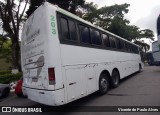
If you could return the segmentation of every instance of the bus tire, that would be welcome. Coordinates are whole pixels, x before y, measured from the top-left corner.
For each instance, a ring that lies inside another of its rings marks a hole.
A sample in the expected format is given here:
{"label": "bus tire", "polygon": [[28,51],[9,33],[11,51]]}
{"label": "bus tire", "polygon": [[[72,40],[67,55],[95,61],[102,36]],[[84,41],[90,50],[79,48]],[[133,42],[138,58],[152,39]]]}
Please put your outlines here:
{"label": "bus tire", "polygon": [[118,70],[113,70],[111,78],[111,87],[114,88],[118,87],[120,79],[120,76]]}
{"label": "bus tire", "polygon": [[103,73],[103,74],[100,75],[99,82],[99,89],[98,93],[101,95],[103,95],[107,93],[109,88],[109,82],[108,75],[107,75]]}
{"label": "bus tire", "polygon": [[139,72],[138,70],[139,74],[142,70],[142,67],[140,63],[139,66]]}

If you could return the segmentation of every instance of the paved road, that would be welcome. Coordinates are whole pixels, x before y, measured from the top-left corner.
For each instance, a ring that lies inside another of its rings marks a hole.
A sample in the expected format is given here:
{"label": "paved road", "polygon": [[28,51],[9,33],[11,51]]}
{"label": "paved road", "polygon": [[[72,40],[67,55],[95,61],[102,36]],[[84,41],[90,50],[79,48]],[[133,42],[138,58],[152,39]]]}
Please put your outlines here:
{"label": "paved road", "polygon": [[[95,93],[84,98],[76,101],[69,104],[68,105],[74,106],[78,105],[83,106],[160,106],[160,67],[150,66],[146,66],[142,72],[141,73],[137,73],[126,78],[121,81],[119,87],[115,89],[111,89],[107,94],[103,96],[99,96]],[[0,104],[2,106],[12,106],[16,105],[28,106],[34,107],[32,106],[42,106],[42,105],[24,98],[19,98],[12,94],[9,98],[1,101]],[[150,112],[146,113],[145,112],[141,113],[135,112],[136,113],[120,112],[107,112],[108,115],[129,115],[127,114],[134,115],[160,115],[160,112],[148,113]],[[74,113],[69,112],[61,114],[70,114],[72,115],[77,114],[83,115],[81,114],[89,114],[87,115],[93,114],[97,115],[98,114],[105,114],[107,113],[91,112]],[[15,115],[17,114],[15,113],[14,113]]]}

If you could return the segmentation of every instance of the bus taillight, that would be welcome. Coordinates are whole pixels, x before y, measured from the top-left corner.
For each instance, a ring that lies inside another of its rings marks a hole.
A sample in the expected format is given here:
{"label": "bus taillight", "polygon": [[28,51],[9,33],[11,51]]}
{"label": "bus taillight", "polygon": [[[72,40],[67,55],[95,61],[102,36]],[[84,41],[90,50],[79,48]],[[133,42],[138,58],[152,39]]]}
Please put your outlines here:
{"label": "bus taillight", "polygon": [[49,85],[54,85],[55,83],[55,72],[54,68],[48,68],[48,73],[49,81]]}

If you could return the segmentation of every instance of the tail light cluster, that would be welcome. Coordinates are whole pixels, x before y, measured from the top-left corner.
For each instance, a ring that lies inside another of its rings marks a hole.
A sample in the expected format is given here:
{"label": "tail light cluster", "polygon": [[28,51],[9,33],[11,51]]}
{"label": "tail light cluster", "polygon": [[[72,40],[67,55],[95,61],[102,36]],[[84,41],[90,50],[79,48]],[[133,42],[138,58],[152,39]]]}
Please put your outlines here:
{"label": "tail light cluster", "polygon": [[49,85],[55,85],[56,81],[55,83],[55,69],[53,68],[48,68],[48,73],[49,81]]}

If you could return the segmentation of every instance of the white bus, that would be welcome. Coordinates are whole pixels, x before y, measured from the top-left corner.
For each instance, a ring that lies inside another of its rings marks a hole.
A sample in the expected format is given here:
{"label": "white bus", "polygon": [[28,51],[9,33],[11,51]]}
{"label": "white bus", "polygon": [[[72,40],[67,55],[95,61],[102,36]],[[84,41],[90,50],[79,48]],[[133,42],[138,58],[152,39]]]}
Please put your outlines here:
{"label": "white bus", "polygon": [[160,44],[158,40],[152,43],[152,53],[154,61],[154,65],[160,66]]}
{"label": "white bus", "polygon": [[48,105],[56,106],[65,104],[83,97],[97,91],[101,94],[106,94],[110,86],[114,88],[118,86],[119,80],[131,74],[141,70],[143,67],[140,55],[138,46],[120,37],[115,35],[92,24],[58,7],[53,5],[46,2],[41,6],[29,17],[24,26],[22,34],[22,48],[21,52],[22,56],[21,60],[24,80],[23,85],[23,90],[25,94],[30,99],[36,102]]}
{"label": "white bus", "polygon": [[157,19],[157,36],[158,40],[152,43],[152,53],[154,61],[154,65],[160,66],[160,14]]}

